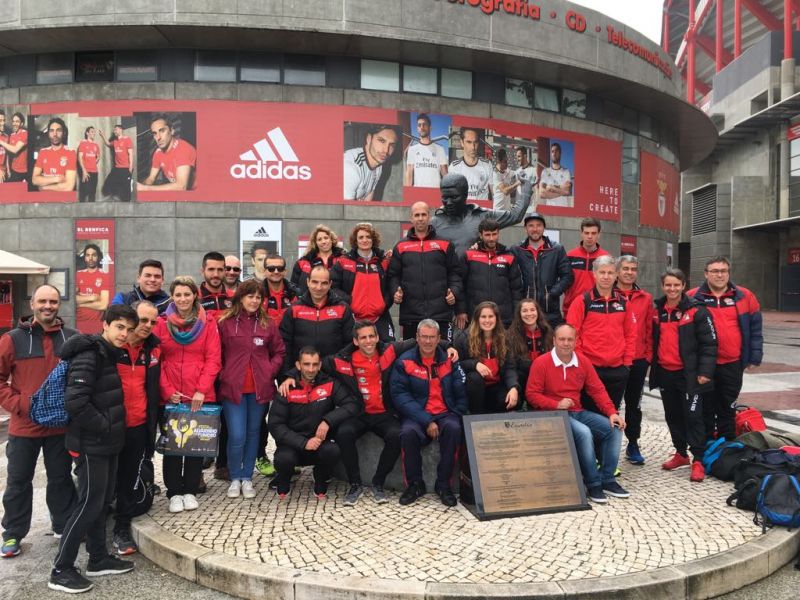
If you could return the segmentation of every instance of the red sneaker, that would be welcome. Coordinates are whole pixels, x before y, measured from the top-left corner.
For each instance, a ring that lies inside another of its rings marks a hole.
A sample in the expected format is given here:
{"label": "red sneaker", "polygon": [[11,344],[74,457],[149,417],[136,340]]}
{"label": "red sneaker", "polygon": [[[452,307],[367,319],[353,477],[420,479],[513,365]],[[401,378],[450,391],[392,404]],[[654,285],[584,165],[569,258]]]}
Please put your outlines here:
{"label": "red sneaker", "polygon": [[667,470],[672,470],[688,466],[690,462],[689,458],[680,454],[681,453],[676,452],[671,459],[662,464],[662,469]]}
{"label": "red sneaker", "polygon": [[705,471],[702,462],[696,459],[692,464],[690,479],[690,481],[695,482],[702,482],[705,477]]}

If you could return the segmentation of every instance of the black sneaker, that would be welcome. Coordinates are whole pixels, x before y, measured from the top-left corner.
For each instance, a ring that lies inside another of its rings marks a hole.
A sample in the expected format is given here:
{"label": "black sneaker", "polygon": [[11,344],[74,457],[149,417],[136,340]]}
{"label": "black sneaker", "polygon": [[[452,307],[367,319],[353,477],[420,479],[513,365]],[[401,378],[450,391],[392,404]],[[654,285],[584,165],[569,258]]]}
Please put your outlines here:
{"label": "black sneaker", "polygon": [[609,495],[616,498],[626,498],[630,497],[630,493],[621,486],[615,481],[611,482],[602,484],[602,488],[605,494]]}
{"label": "black sneaker", "polygon": [[325,481],[315,481],[313,488],[314,493],[318,499],[322,499],[326,498],[328,489],[328,483]]}
{"label": "black sneaker", "polygon": [[112,543],[114,547],[119,555],[129,555],[137,552],[137,547],[131,536],[129,528],[114,533]]}
{"label": "black sneaker", "polygon": [[435,486],[435,491],[438,496],[443,504],[448,507],[456,506],[457,500],[455,496],[449,486]]}
{"label": "black sneaker", "polygon": [[602,485],[598,485],[592,487],[588,489],[587,494],[590,501],[600,504],[604,504],[608,502],[607,498],[604,492]]}
{"label": "black sneaker", "polygon": [[89,591],[93,588],[93,583],[82,576],[77,568],[71,567],[60,571],[52,569],[50,578],[48,582],[48,588],[54,590],[70,593],[81,593]]}
{"label": "black sneaker", "polygon": [[95,562],[89,561],[86,570],[86,575],[91,577],[107,575],[123,574],[134,570],[134,562],[122,560],[112,555],[108,555]]}
{"label": "black sneaker", "polygon": [[399,502],[402,505],[408,505],[414,502],[426,493],[426,487],[423,481],[418,482],[411,482],[409,485],[400,497]]}
{"label": "black sneaker", "polygon": [[363,492],[363,486],[360,484],[351,484],[348,491],[345,497],[343,503],[344,506],[355,506]]}

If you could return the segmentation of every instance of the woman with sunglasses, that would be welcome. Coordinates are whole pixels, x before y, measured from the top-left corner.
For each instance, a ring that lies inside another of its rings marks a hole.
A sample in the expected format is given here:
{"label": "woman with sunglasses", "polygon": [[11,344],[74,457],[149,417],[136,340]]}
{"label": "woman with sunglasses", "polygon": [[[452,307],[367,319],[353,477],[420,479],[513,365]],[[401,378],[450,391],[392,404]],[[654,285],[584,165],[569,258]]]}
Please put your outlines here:
{"label": "woman with sunglasses", "polygon": [[391,251],[385,253],[380,247],[381,238],[378,231],[369,223],[358,223],[349,235],[351,250],[340,258],[331,270],[332,286],[341,299],[349,304],[356,321],[368,321],[375,324],[381,342],[391,342],[395,339],[393,326],[389,311],[393,303],[392,296],[389,292],[386,271]]}
{"label": "woman with sunglasses", "polygon": [[[221,367],[221,355],[219,335],[216,320],[205,312],[199,302],[199,290],[195,281],[189,276],[179,276],[174,279],[170,286],[171,301],[153,332],[161,342],[161,372],[160,383],[162,404],[190,404],[193,412],[198,410],[206,403],[215,403],[215,381]],[[203,457],[163,456],[163,475],[169,501],[169,511],[175,513],[199,508],[196,497],[202,476]]]}
{"label": "woman with sunglasses", "polygon": [[507,331],[509,348],[515,357],[520,388],[523,392],[526,388],[528,377],[533,360],[540,355],[550,351],[553,347],[553,331],[545,313],[541,309],[537,301],[532,298],[524,298],[517,305],[514,312],[514,317]]}
{"label": "woman with sunglasses", "polygon": [[312,231],[309,237],[309,245],[308,250],[304,256],[297,260],[292,271],[291,281],[298,289],[299,294],[305,293],[307,289],[307,280],[312,268],[318,265],[324,266],[330,271],[343,254],[342,250],[338,245],[339,240],[335,232],[325,225],[319,224]]}

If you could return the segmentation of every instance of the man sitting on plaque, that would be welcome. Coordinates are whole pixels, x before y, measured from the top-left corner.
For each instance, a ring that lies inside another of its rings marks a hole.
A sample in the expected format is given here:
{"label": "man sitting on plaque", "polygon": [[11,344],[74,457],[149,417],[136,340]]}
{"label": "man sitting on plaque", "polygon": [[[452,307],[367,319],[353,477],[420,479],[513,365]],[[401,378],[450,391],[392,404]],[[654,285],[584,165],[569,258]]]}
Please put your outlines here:
{"label": "man sitting on plaque", "polygon": [[[607,502],[606,494],[619,498],[627,498],[630,494],[616,482],[614,475],[618,462],[624,420],[617,412],[604,386],[590,362],[582,353],[575,351],[576,333],[575,328],[566,323],[556,327],[554,335],[554,347],[551,352],[538,356],[532,364],[526,388],[526,399],[535,410],[567,410],[579,462],[590,500],[599,503]],[[603,415],[584,409],[581,403],[581,391],[586,392]],[[595,449],[595,442],[599,444],[601,465],[598,471]]]}

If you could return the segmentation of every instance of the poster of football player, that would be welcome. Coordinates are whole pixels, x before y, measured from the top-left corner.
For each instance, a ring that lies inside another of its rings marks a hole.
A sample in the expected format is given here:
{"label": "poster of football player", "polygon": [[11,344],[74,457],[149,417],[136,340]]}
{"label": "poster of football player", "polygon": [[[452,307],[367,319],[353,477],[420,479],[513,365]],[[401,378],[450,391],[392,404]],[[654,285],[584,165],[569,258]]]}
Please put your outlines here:
{"label": "poster of football player", "polygon": [[75,297],[76,313],[76,327],[83,333],[98,333],[102,331],[103,316],[113,294],[115,282],[114,273],[114,239],[115,221],[111,220],[77,219],[75,225],[75,248],[76,258],[75,273],[76,293]]}
{"label": "poster of football player", "polygon": [[381,124],[344,122],[344,146],[343,165],[344,189],[343,196],[344,200],[367,201],[400,201],[402,196],[402,169],[392,167],[402,161],[402,147],[400,129],[396,124]]}

